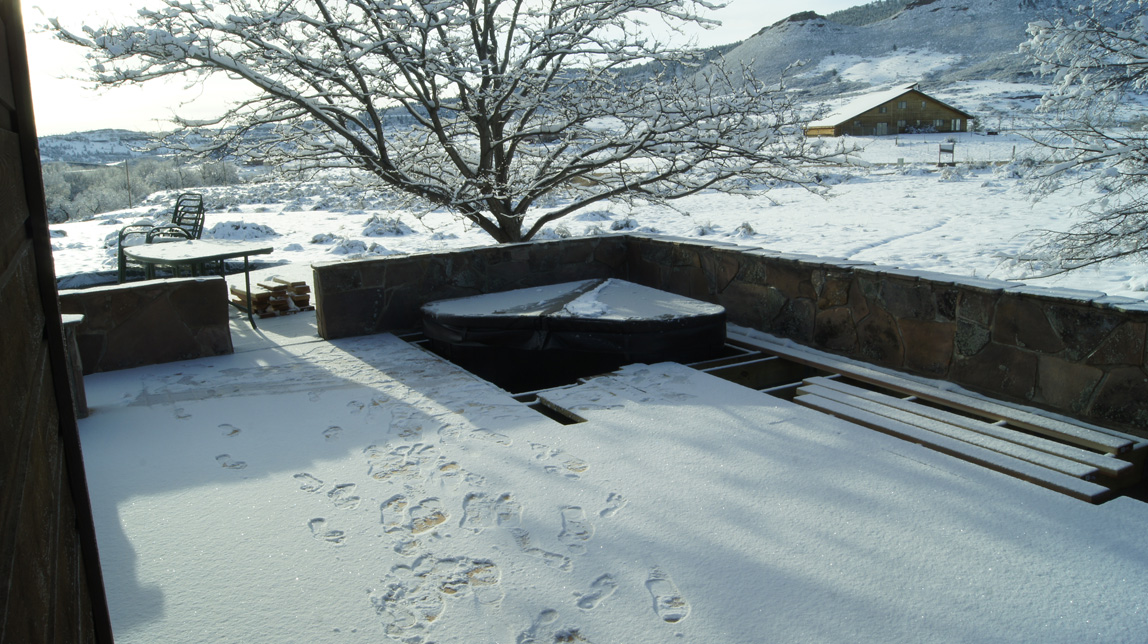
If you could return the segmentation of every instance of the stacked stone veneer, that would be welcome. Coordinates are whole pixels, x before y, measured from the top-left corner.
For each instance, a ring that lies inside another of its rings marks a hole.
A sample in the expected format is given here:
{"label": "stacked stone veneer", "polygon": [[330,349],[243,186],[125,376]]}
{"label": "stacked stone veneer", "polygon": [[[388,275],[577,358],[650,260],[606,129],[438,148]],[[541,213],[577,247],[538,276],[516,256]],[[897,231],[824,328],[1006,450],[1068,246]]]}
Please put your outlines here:
{"label": "stacked stone veneer", "polygon": [[327,339],[368,334],[391,330],[421,328],[420,305],[432,301],[592,278],[620,276],[626,273],[627,237],[608,236],[485,247],[451,252],[398,256],[314,265],[314,276],[319,335]]}
{"label": "stacked stone veneer", "polygon": [[84,319],[77,328],[76,337],[84,374],[232,353],[227,285],[222,277],[156,280],[80,290],[60,291],[60,312],[82,314]]}
{"label": "stacked stone veneer", "polygon": [[857,262],[786,254],[732,245],[632,235],[584,238],[320,265],[315,266],[320,335],[329,338],[419,327],[420,304],[435,300],[594,277],[615,277],[726,306],[729,321],[851,358],[957,384],[994,396],[1030,404],[1148,435],[1148,306],[1139,301],[1063,289],[1043,289],[1006,282],[890,269]]}

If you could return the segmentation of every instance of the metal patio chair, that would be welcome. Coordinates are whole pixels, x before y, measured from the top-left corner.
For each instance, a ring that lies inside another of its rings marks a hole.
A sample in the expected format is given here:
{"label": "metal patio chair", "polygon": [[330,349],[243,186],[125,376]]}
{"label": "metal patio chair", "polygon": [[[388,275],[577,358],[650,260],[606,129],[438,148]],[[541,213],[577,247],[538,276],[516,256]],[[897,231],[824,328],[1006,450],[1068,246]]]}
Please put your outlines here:
{"label": "metal patio chair", "polygon": [[135,224],[126,226],[119,231],[117,245],[117,282],[122,283],[126,280],[127,260],[123,251],[125,241],[134,235],[144,235],[144,243],[170,241],[184,239],[200,239],[203,230],[205,218],[205,212],[202,195],[197,193],[184,193],[178,197],[172,213],[171,223],[156,226]]}

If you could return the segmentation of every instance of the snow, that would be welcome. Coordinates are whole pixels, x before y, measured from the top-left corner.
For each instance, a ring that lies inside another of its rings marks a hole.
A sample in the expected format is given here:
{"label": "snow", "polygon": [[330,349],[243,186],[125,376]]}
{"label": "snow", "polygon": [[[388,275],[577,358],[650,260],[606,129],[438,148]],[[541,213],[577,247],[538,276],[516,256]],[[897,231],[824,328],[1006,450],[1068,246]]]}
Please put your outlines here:
{"label": "snow", "polygon": [[[955,136],[957,168],[936,168],[938,145],[953,134],[923,134],[881,138],[848,138],[866,147],[856,158],[874,167],[850,170],[826,169],[821,182],[832,190],[827,200],[798,187],[778,186],[750,197],[706,192],[676,202],[673,209],[639,202],[561,219],[541,233],[540,239],[587,234],[659,234],[816,257],[825,257],[976,278],[1026,280],[1035,285],[1095,291],[1148,300],[1148,279],[1140,262],[1124,260],[1057,277],[1033,278],[1050,270],[1050,264],[1028,248],[1044,229],[1065,230],[1077,219],[1072,208],[1093,194],[1065,191],[1038,202],[1012,169],[1013,159],[1022,157],[1031,144],[1019,134],[988,136],[965,132]],[[316,181],[288,189],[277,183],[205,189],[206,229],[265,239],[276,250],[264,259],[272,263],[304,264],[372,255],[441,251],[490,244],[485,234],[446,213],[390,205],[385,194],[350,191],[342,181]],[[116,223],[161,215],[175,199],[159,195],[149,205],[105,214],[88,221],[52,225],[68,239],[57,239],[54,255],[58,276],[114,270]],[[376,242],[379,222],[386,222],[405,233],[386,237],[384,246]],[[66,288],[84,284],[82,280],[67,280]],[[290,197],[286,203],[277,200],[285,193]]]}
{"label": "snow", "polygon": [[[1147,507],[1123,497],[1097,507],[673,364],[641,365],[543,395],[586,422],[562,426],[482,380],[388,334],[326,342],[317,337],[313,313],[261,320],[257,332],[234,316],[235,354],[84,377],[91,415],[79,424],[116,642],[494,642],[510,644],[573,642],[1140,642],[1148,615]],[[1017,279],[1064,294],[1107,292],[1112,307],[1148,307],[1144,265],[1125,260],[1057,277],[1028,279],[1049,266],[1027,248],[1042,229],[1066,229],[1085,194],[1060,193],[1037,204],[1009,166],[1027,145],[1022,136],[961,134],[956,149],[957,168],[935,168],[939,134],[861,140],[866,169],[824,171],[829,199],[783,184],[749,197],[704,193],[676,203],[678,211],[640,202],[557,221],[546,237],[636,230],[736,246],[755,252],[894,267],[915,275],[943,274],[988,284]],[[207,229],[273,246],[271,271],[310,282],[310,264],[361,255],[449,250],[490,243],[482,234],[446,213],[419,211],[381,193],[355,192],[346,181],[314,181],[290,189],[256,184],[206,190]],[[63,233],[53,251],[59,276],[113,269],[108,222],[161,216],[175,196],[138,208],[51,227]],[[601,315],[614,306],[605,287],[582,311]],[[387,235],[385,249],[368,232]]]}
{"label": "snow", "polygon": [[387,334],[325,343],[314,337],[313,320],[299,316],[262,322],[278,345],[232,355],[85,377],[91,416],[81,422],[81,436],[117,642],[635,642],[882,641],[889,642],[1140,641],[1147,608],[1146,505],[1122,498],[1096,507],[673,364],[638,365],[545,396],[587,421],[563,427],[454,366]]}
{"label": "snow", "polygon": [[431,316],[532,317],[566,318],[573,317],[602,320],[650,320],[721,314],[725,310],[719,306],[617,279],[604,279],[573,282],[439,301],[424,305],[423,312]]}
{"label": "snow", "polygon": [[871,83],[878,86],[893,83],[915,82],[922,77],[955,67],[962,58],[957,55],[940,53],[922,49],[920,50],[904,50],[878,58],[874,58],[845,54],[836,54],[823,58],[809,75],[836,72],[842,80]]}

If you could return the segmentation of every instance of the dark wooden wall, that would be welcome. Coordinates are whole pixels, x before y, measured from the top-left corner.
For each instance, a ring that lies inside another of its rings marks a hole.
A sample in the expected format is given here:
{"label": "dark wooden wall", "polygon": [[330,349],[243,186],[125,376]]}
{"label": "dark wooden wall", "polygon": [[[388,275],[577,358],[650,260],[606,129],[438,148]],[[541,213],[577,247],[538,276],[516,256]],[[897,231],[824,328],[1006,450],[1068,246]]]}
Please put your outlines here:
{"label": "dark wooden wall", "polygon": [[0,0],[0,643],[9,644],[112,642],[111,633],[66,367],[32,108],[22,21],[18,0]]}
{"label": "dark wooden wall", "polygon": [[[934,129],[939,132],[968,131],[970,116],[914,89],[884,104],[852,117],[833,128],[833,135],[873,136],[878,134],[878,123],[886,124],[885,134],[894,135],[932,126],[935,120],[941,120],[942,124]],[[828,135],[827,128],[810,128],[809,135]],[[955,130],[952,126],[953,119],[961,119],[961,130]],[[902,101],[906,103],[904,109],[899,106]],[[904,126],[899,125],[899,121],[906,121]],[[883,106],[885,112],[880,111]]]}

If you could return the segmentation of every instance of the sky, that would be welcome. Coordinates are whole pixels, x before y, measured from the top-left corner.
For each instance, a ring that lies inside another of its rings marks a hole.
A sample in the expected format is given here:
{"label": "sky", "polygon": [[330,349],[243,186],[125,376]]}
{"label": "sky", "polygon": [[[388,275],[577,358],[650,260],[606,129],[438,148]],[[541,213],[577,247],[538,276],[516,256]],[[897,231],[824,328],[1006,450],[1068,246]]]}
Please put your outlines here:
{"label": "sky", "polygon": [[[96,25],[133,17],[135,9],[147,5],[147,0],[25,0],[22,5],[28,44],[37,127],[40,136],[105,128],[118,128],[142,131],[170,130],[172,115],[195,119],[209,118],[225,112],[228,98],[237,92],[222,81],[216,84],[185,86],[174,81],[145,86],[102,90],[78,80],[88,66],[84,53],[80,48],[56,40],[40,28],[49,18],[58,17],[68,26]],[[808,0],[793,4],[761,0],[731,0],[725,8],[710,13],[723,24],[711,30],[699,30],[694,36],[698,45],[708,46],[744,40],[766,26],[795,13],[810,10],[825,14],[864,3],[864,0]]]}

